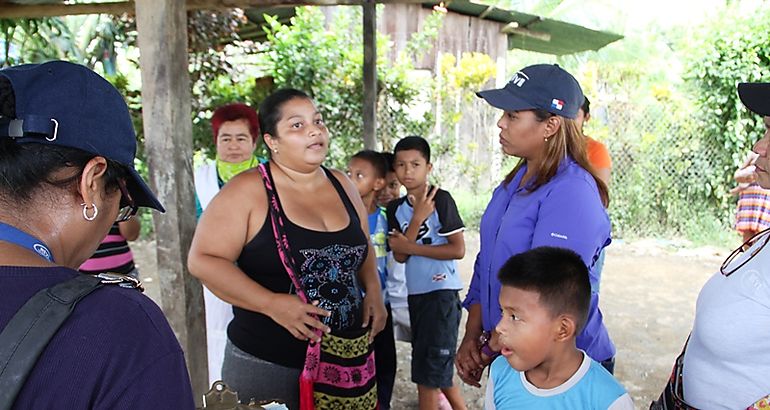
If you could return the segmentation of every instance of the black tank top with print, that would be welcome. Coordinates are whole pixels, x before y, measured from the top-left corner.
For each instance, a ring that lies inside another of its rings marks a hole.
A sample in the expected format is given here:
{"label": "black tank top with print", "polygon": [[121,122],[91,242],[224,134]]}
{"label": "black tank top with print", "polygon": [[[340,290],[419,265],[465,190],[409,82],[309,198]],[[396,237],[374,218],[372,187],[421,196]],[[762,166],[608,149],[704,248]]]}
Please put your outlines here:
{"label": "black tank top with print", "polygon": [[[353,205],[337,178],[324,168],[327,177],[339,195],[349,215],[349,224],[340,231],[332,232],[313,231],[296,225],[283,214],[285,228],[300,280],[309,299],[321,301],[319,306],[332,312],[331,317],[322,320],[335,331],[360,327],[362,322],[362,293],[358,278],[358,272],[368,253],[367,238],[360,226],[360,221]],[[234,318],[228,326],[228,337],[236,347],[258,358],[280,365],[299,369],[303,367],[307,343],[294,338],[287,330],[265,315],[234,306]],[[268,214],[259,232],[243,249],[237,261],[238,266],[252,279],[272,292],[296,294],[294,287],[279,258],[272,230],[272,223]],[[281,194],[276,189],[279,205]]]}

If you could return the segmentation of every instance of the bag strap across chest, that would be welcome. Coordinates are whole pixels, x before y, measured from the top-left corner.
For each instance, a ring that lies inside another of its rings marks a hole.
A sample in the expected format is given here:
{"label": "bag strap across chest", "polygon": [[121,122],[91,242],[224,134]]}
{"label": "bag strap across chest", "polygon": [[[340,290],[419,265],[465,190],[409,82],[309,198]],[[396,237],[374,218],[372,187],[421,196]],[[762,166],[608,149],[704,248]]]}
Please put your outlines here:
{"label": "bag strap across chest", "polygon": [[281,261],[294,286],[299,297],[304,303],[309,303],[302,285],[297,275],[296,264],[290,249],[280,206],[274,186],[274,182],[266,163],[261,163],[257,168],[262,177],[263,182],[267,193],[269,207],[268,211],[271,221],[273,234]]}
{"label": "bag strap across chest", "polygon": [[73,311],[77,303],[95,290],[107,284],[111,284],[142,290],[138,280],[122,275],[104,273],[97,275],[80,275],[51,287],[39,291],[23,305],[11,319],[0,334],[0,410],[10,409],[29,375],[49,342]]}

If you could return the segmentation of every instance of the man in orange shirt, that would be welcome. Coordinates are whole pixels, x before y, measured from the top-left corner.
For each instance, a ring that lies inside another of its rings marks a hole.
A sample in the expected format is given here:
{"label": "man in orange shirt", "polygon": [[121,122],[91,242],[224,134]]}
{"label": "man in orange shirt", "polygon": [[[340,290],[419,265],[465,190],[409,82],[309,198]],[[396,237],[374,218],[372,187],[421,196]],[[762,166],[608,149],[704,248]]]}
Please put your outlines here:
{"label": "man in orange shirt", "polygon": [[[590,118],[590,102],[588,98],[584,96],[584,101],[578,112],[577,116],[575,120],[586,140],[586,149],[589,162],[594,169],[598,177],[609,187],[611,176],[611,168],[612,164],[610,156],[606,146],[602,143],[589,137],[583,133],[583,126]],[[593,268],[595,274],[598,279],[595,285],[592,284],[592,292],[599,293],[601,276],[605,258],[605,248],[600,253],[598,259]]]}
{"label": "man in orange shirt", "polygon": [[[611,173],[612,162],[608,151],[605,145],[600,142],[595,140],[584,134],[586,141],[586,148],[589,162],[594,168],[599,178],[609,186]],[[590,120],[590,101],[586,96],[584,102],[578,112],[576,121],[579,128],[583,131],[583,124]]]}

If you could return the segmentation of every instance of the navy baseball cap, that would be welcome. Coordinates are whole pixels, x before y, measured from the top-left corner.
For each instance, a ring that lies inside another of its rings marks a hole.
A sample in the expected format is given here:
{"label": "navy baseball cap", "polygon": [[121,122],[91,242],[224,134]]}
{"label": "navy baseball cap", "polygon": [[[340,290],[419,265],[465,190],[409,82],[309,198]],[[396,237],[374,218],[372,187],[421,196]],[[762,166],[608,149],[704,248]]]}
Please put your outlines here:
{"label": "navy baseball cap", "polygon": [[578,111],[584,101],[584,95],[578,82],[571,74],[555,64],[539,64],[526,67],[516,73],[513,77],[503,88],[482,91],[475,93],[493,106],[506,111],[520,111],[536,109],[541,109],[557,115],[572,119],[576,118]]}
{"label": "navy baseball cap", "polygon": [[740,83],[738,86],[738,90],[739,98],[748,109],[757,114],[764,116],[770,116],[770,83]]}
{"label": "navy baseball cap", "polygon": [[155,209],[165,213],[164,208],[133,166],[137,145],[136,136],[127,106],[121,94],[106,80],[85,66],[62,61],[52,61],[39,64],[27,64],[0,69],[0,75],[8,79],[14,91],[16,104],[16,118],[0,118],[0,137],[9,137],[20,143],[37,143],[63,146],[79,149],[115,161],[128,169],[131,178],[127,180],[127,187],[136,205]]}

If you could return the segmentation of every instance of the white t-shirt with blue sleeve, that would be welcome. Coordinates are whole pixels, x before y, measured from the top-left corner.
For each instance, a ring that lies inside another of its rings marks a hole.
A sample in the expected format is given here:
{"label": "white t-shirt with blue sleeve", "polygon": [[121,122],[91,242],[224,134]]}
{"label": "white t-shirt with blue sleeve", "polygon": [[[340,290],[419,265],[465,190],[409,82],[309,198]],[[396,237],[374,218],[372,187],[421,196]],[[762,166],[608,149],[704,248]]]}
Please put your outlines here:
{"label": "white t-shirt with blue sleeve", "polygon": [[541,409],[558,410],[589,409],[634,410],[633,401],[621,384],[597,362],[581,351],[583,355],[583,361],[574,375],[561,385],[551,389],[541,389],[533,385],[527,380],[524,372],[520,372],[512,368],[504,357],[500,356],[492,363],[485,398],[485,410],[502,410],[521,409],[536,410]]}
{"label": "white t-shirt with blue sleeve", "polygon": [[[405,263],[406,282],[409,295],[423,294],[438,290],[462,290],[462,281],[458,272],[455,260],[440,260],[411,254]],[[416,241],[420,245],[435,246],[447,244],[449,236],[463,231],[465,227],[452,197],[447,191],[438,189],[434,197],[435,211],[422,223]],[[414,213],[414,209],[405,196],[389,203],[387,209],[387,219],[389,231],[396,230],[402,233],[406,231]]]}

